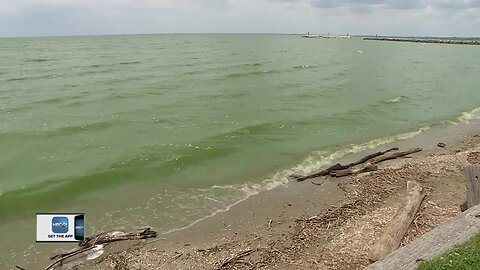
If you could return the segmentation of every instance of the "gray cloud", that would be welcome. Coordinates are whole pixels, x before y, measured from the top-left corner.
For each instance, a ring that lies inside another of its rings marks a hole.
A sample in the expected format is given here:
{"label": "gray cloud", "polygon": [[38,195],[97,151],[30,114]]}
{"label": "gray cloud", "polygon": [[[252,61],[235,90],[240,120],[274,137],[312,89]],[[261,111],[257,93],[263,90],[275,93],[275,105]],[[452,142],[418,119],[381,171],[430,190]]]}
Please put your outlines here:
{"label": "gray cloud", "polygon": [[319,8],[331,8],[344,7],[348,8],[354,12],[363,13],[366,11],[371,11],[377,7],[382,7],[390,9],[397,9],[401,10],[418,9],[423,8],[428,5],[422,0],[358,0],[311,0],[311,6]]}
{"label": "gray cloud", "polygon": [[310,1],[313,7],[325,7],[327,8],[344,6],[357,5],[365,5],[363,6],[371,5],[376,5],[381,4],[385,1],[379,0],[328,0],[312,0]]}
{"label": "gray cloud", "polygon": [[405,10],[414,9],[418,9],[426,7],[428,5],[427,1],[420,0],[416,1],[410,0],[411,1],[399,0],[391,0],[385,5],[389,8],[394,9],[401,9]]}
{"label": "gray cloud", "polygon": [[[456,10],[461,9],[480,8],[480,0],[310,0],[310,2],[313,7],[324,8],[347,7],[370,7],[381,6],[386,8],[395,9],[405,10],[414,9],[421,9],[430,6],[434,8],[443,9],[449,9]],[[296,0],[290,0],[293,2]]]}
{"label": "gray cloud", "polygon": [[463,9],[480,8],[480,0],[437,0],[435,1],[431,1],[431,5],[436,8],[447,9],[454,9],[452,10],[459,9]]}

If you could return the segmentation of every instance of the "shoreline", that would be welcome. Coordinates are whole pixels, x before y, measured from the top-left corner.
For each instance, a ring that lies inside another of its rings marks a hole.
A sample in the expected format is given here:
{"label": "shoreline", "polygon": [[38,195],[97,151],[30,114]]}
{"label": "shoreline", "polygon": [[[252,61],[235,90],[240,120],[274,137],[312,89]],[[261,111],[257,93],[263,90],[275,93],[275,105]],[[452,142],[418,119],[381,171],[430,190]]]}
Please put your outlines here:
{"label": "shoreline", "polygon": [[[305,161],[313,157],[311,155],[286,169],[282,169],[258,182],[248,182],[241,185],[248,188],[248,192],[245,190],[245,197],[234,202],[221,209],[218,209],[214,212],[208,215],[193,221],[185,226],[173,228],[165,232],[160,233],[161,235],[183,230],[191,227],[205,219],[211,218],[220,213],[226,212],[238,204],[260,193],[267,192],[280,187],[286,187],[295,180],[288,178],[298,173],[306,175],[314,172],[318,170],[322,167],[329,166],[337,162],[345,163],[352,162],[360,157],[367,152],[382,149],[382,147],[393,146],[398,142],[412,140],[430,130],[448,128],[454,125],[462,125],[465,127],[469,126],[471,120],[476,120],[480,121],[480,107],[468,111],[462,112],[462,114],[454,120],[446,120],[439,123],[434,123],[409,131],[394,135],[390,135],[361,142],[347,143],[341,147],[337,146],[329,148],[333,151],[327,151],[325,156],[321,156],[323,160],[314,159],[315,167],[312,171],[311,164],[305,164]],[[314,150],[312,153],[319,152]],[[412,143],[411,147],[415,147]]]}
{"label": "shoreline", "polygon": [[[198,269],[205,264],[212,269],[217,269],[216,265],[233,254],[254,246],[261,248],[268,247],[272,242],[280,244],[274,248],[280,251],[292,246],[297,241],[294,237],[298,228],[298,220],[307,219],[340,207],[349,201],[349,191],[356,176],[338,178],[329,178],[320,185],[313,185],[312,182],[322,182],[324,178],[316,178],[299,183],[291,179],[287,185],[281,185],[269,190],[261,191],[233,204],[227,208],[200,219],[185,227],[160,234],[155,240],[124,242],[118,242],[105,247],[105,254],[97,259],[86,261],[84,256],[64,266],[76,269],[111,269],[114,264],[121,265],[124,257],[128,269]],[[468,121],[459,123],[447,122],[441,125],[435,125],[413,137],[367,148],[332,160],[330,165],[338,162],[343,164],[355,161],[367,154],[397,146],[402,150],[420,146],[425,150],[414,155],[412,159],[405,159],[389,161],[379,167],[378,173],[398,166],[404,161],[414,162],[431,155],[435,156],[461,148],[465,148],[465,139],[473,138],[480,133],[480,119],[462,116],[460,120]],[[182,253],[178,264],[167,261]],[[37,265],[20,265],[29,269],[44,269]],[[209,253],[212,248],[216,250],[222,247],[220,251],[205,257],[205,250]],[[448,144],[445,149],[435,146],[439,141]],[[279,269],[303,269],[303,265],[292,268],[288,266]],[[357,177],[368,177],[373,173],[363,173]],[[332,235],[324,236],[325,241],[331,241]],[[389,197],[388,201],[396,200]]]}
{"label": "shoreline", "polygon": [[[380,166],[379,171],[341,178],[329,178],[321,185],[310,184],[321,179],[314,179],[299,183],[293,181],[286,186],[261,192],[233,205],[229,210],[201,220],[187,228],[159,235],[155,240],[135,243],[129,242],[116,243],[105,248],[107,255],[92,261],[85,262],[76,269],[104,269],[110,266],[120,267],[123,265],[129,269],[147,268],[152,269],[199,269],[203,267],[218,269],[219,263],[223,262],[234,254],[253,248],[267,265],[263,266],[268,269],[279,267],[283,269],[306,268],[322,265],[321,269],[333,269],[328,259],[322,262],[313,260],[306,265],[301,257],[315,256],[308,252],[312,240],[298,239],[299,222],[317,219],[320,213],[327,213],[333,209],[340,209],[348,203],[351,192],[359,192],[355,186],[359,179],[366,179],[387,174],[391,171],[407,172],[413,167],[426,164],[425,159],[433,159],[441,163],[449,155],[477,151],[480,144],[480,119],[475,119],[469,123],[451,124],[434,127],[413,138],[402,141],[397,141],[371,149],[347,155],[334,162],[346,163],[357,159],[366,153],[394,145],[404,149],[416,146],[424,147],[424,151],[410,159],[394,160]],[[393,193],[389,194],[376,209],[384,209],[376,213],[378,220],[384,220],[378,214],[392,214],[393,204],[398,203],[403,194],[397,191],[405,189],[400,185],[393,188]],[[445,196],[452,196],[456,204],[464,195],[461,172],[456,171],[454,188],[449,185]],[[320,243],[328,245],[344,246],[338,232],[329,232],[330,228],[320,228],[324,231]],[[418,230],[413,232],[410,228],[403,242],[409,242],[427,231]],[[449,206],[440,220],[451,218],[459,210]],[[348,219],[337,229],[346,234],[350,233],[349,223],[355,220]],[[277,258],[285,255],[288,258],[297,258],[292,264],[276,259],[270,262],[265,257]],[[299,243],[306,242],[304,247],[299,248],[300,255],[291,254],[291,249]],[[430,179],[432,173],[428,171],[439,164],[430,164],[426,171],[418,174]],[[438,207],[440,204],[427,196],[425,205]],[[439,141],[448,144],[445,149],[435,146]],[[430,193],[436,193],[435,188],[441,190],[441,187],[427,187]],[[365,212],[370,206],[361,206],[357,211]],[[372,218],[366,218],[361,215],[358,219],[366,222]],[[430,229],[438,225],[438,221],[426,229]],[[434,178],[446,178],[440,173]],[[373,232],[364,234],[372,237]],[[333,259],[334,265],[338,266],[338,262]],[[235,269],[243,269],[238,264]],[[430,180],[421,179],[422,183]],[[269,248],[268,252],[260,251]]]}
{"label": "shoreline", "polygon": [[[395,135],[389,135],[382,137],[373,139],[363,142],[348,143],[340,147],[330,147],[337,150],[325,152],[326,156],[322,156],[323,160],[315,160],[317,166],[313,169],[305,171],[304,168],[310,166],[303,163],[312,157],[309,156],[289,168],[280,170],[268,177],[263,178],[262,182],[249,182],[242,184],[249,189],[245,193],[245,197],[232,203],[224,208],[219,209],[208,215],[193,221],[187,225],[180,227],[173,228],[165,232],[161,232],[160,235],[168,234],[173,232],[185,230],[206,219],[212,218],[218,214],[226,212],[232,208],[246,200],[261,193],[268,192],[278,188],[285,188],[296,180],[289,177],[296,174],[302,169],[301,173],[305,175],[318,171],[320,168],[328,166],[338,162],[343,163],[353,162],[369,151],[373,152],[396,145],[397,142],[407,141],[407,145],[411,147],[415,147],[414,143],[408,144],[408,140],[422,140],[421,144],[426,145],[426,141],[421,139],[425,132],[439,133],[446,128],[452,128],[457,125],[461,125],[467,132],[471,132],[470,128],[471,126],[470,121],[477,121],[480,127],[480,107],[464,112],[460,116],[455,119],[457,121],[446,120],[440,123],[433,123],[429,125],[420,127],[420,128]],[[448,137],[444,141],[449,142]]]}
{"label": "shoreline", "polygon": [[[314,154],[314,162],[310,164],[303,163],[311,157],[305,158],[286,169],[280,170],[260,182],[246,183],[249,188],[245,197],[229,205],[225,208],[219,209],[182,227],[173,228],[167,231],[159,231],[159,237],[180,235],[184,232],[193,227],[192,231],[208,231],[208,225],[197,226],[197,224],[209,224],[206,220],[218,220],[218,216],[228,216],[227,220],[233,220],[249,209],[255,209],[254,202],[258,202],[262,198],[266,205],[288,200],[293,201],[297,200],[297,195],[304,197],[302,203],[307,205],[320,196],[323,200],[309,209],[299,209],[298,204],[287,205],[289,218],[294,219],[301,215],[309,214],[314,215],[320,210],[324,210],[336,205],[340,205],[344,199],[344,192],[336,184],[347,182],[349,178],[340,178],[333,184],[327,181],[320,189],[315,185],[298,183],[294,180],[289,180],[284,177],[296,171],[292,170],[300,165],[303,173],[307,174],[312,171],[305,171],[304,165],[321,164],[317,169],[331,165],[338,162],[345,163],[356,161],[367,153],[383,150],[391,146],[418,147],[417,141],[423,146],[429,139],[430,135],[440,133],[447,129],[452,130],[462,127],[462,133],[477,129],[467,122],[480,122],[475,120],[480,109],[475,109],[464,111],[460,115],[453,117],[454,121],[450,120],[435,123],[395,135],[389,135],[361,142],[353,142],[340,146],[330,147],[328,151],[322,151],[322,156]],[[16,261],[29,269],[41,269],[35,262],[41,265],[48,264],[48,257],[52,254],[48,252],[40,256],[36,256],[24,262]],[[112,252],[120,252],[132,244],[116,243],[119,247],[112,247]],[[273,212],[282,212],[285,208],[285,204],[282,208],[267,207]],[[244,233],[256,230],[255,226],[243,229]],[[210,234],[207,242],[218,237],[218,235]],[[256,216],[268,216],[268,211],[256,214]],[[231,211],[231,208],[238,209],[230,215],[224,214]],[[257,227],[265,222],[255,221]],[[252,217],[242,217],[249,222]],[[56,250],[66,250],[66,247],[60,247]],[[221,231],[223,227],[217,226],[217,230]],[[274,198],[280,194],[284,194],[279,198]],[[203,243],[203,238],[196,242]],[[244,202],[254,199],[251,203]],[[449,144],[449,139],[443,140]],[[118,229],[113,226],[109,229]],[[72,264],[78,264],[77,260]]]}

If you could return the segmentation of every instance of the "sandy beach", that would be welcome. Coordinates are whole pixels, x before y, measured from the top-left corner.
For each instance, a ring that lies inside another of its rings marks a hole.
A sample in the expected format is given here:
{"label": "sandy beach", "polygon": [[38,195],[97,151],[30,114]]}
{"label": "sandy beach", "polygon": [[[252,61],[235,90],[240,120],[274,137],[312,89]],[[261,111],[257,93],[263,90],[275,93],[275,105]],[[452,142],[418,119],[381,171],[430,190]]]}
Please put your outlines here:
{"label": "sandy beach", "polygon": [[[476,120],[470,123],[452,124],[433,128],[412,139],[397,142],[345,157],[338,161],[344,163],[356,160],[366,154],[398,145],[399,150],[422,146],[423,151],[410,157],[385,162],[380,165],[378,171],[340,178],[317,178],[298,183],[293,181],[288,185],[255,195],[214,216],[201,220],[187,228],[160,235],[155,239],[114,243],[105,247],[105,254],[94,260],[77,265],[77,269],[362,269],[369,264],[368,255],[371,247],[404,198],[407,180],[419,181],[427,192],[427,196],[402,242],[402,246],[460,213],[459,205],[465,201],[465,185],[462,171],[467,164],[480,164],[480,122]],[[436,147],[439,142],[446,143],[445,148]]]}

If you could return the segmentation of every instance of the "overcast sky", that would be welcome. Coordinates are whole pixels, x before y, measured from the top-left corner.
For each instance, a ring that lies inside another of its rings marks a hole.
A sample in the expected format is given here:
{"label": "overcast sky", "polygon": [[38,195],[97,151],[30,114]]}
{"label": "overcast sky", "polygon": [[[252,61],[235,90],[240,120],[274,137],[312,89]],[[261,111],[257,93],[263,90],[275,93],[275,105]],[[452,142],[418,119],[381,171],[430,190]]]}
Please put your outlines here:
{"label": "overcast sky", "polygon": [[336,33],[423,36],[480,36],[480,0],[320,0],[0,0],[0,36],[33,36],[161,33],[307,33]]}

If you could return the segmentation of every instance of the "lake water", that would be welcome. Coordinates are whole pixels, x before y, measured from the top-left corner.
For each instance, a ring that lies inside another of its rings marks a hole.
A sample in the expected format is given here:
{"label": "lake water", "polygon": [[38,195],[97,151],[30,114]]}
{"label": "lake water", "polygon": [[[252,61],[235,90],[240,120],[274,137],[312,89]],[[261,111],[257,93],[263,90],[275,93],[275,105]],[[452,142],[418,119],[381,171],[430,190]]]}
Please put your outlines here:
{"label": "lake water", "polygon": [[451,121],[467,121],[480,105],[480,46],[468,46],[364,41],[360,39],[306,39],[293,35],[139,35],[133,36],[58,37],[46,38],[0,38],[0,266],[9,267],[15,264],[28,266],[44,260],[55,252],[73,245],[35,245],[35,212],[86,212],[86,235],[107,230],[151,226],[160,233],[186,226],[263,190],[288,183],[287,174],[310,172],[347,153],[369,148],[390,141],[412,137],[432,126]]}

